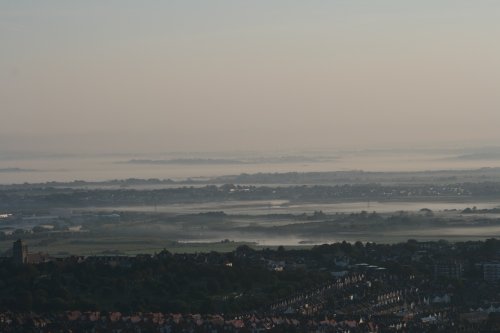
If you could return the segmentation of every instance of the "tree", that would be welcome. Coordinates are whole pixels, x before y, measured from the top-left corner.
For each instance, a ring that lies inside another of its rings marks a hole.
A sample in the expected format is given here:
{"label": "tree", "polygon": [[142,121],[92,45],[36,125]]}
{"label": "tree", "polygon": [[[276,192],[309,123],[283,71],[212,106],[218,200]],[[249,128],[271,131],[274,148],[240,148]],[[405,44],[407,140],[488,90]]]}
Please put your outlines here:
{"label": "tree", "polygon": [[39,233],[48,231],[49,230],[41,226],[36,226],[34,227],[33,227],[32,231],[35,233]]}

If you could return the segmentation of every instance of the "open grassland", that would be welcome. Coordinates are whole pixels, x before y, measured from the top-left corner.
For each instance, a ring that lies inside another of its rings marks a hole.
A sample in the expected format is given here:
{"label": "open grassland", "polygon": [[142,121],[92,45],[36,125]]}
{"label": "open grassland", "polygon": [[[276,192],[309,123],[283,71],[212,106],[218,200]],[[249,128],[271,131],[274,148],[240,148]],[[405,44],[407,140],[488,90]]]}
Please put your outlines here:
{"label": "open grassland", "polygon": [[[239,242],[190,243],[181,243],[158,238],[121,237],[114,237],[106,236],[101,238],[87,239],[77,238],[79,239],[55,239],[51,238],[45,239],[24,239],[31,252],[46,252],[53,256],[58,256],[81,255],[87,256],[94,255],[123,255],[152,254],[157,253],[165,249],[173,253],[190,253],[215,251],[220,252],[229,252],[244,244],[251,245],[255,244]],[[12,247],[12,240],[5,240],[0,242],[0,252],[8,252]]]}

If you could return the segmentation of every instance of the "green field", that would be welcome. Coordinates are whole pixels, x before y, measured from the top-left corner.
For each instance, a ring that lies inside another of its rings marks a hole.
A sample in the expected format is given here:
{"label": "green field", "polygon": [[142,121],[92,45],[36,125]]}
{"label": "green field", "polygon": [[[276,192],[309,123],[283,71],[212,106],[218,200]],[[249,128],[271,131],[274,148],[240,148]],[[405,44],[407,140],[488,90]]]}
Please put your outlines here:
{"label": "green field", "polygon": [[[257,247],[254,243],[234,242],[194,243],[180,243],[159,238],[147,238],[142,239],[135,237],[111,237],[110,236],[94,239],[54,239],[50,238],[44,239],[26,239],[24,240],[28,247],[30,252],[43,252],[55,256],[83,255],[87,256],[92,255],[122,255],[153,254],[161,251],[165,249],[173,253],[190,253],[215,251],[220,252],[231,252],[239,246],[245,244],[253,247]],[[3,254],[12,248],[12,240],[5,240],[0,242],[0,250]]]}

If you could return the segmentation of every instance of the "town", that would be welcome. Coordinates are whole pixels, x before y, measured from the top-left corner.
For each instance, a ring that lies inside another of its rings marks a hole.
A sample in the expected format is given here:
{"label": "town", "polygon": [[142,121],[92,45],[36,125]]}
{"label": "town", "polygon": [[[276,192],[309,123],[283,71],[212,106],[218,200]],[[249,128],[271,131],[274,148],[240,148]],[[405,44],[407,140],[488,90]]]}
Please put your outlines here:
{"label": "town", "polygon": [[474,332],[500,329],[500,296],[497,291],[500,280],[500,239],[453,243],[445,241],[421,242],[413,240],[393,245],[357,242],[353,244],[345,242],[321,245],[308,249],[289,249],[283,248],[256,250],[244,245],[229,253],[171,253],[165,250],[152,255],[120,256],[74,256],[54,258],[40,253],[31,253],[21,239],[13,242],[12,257],[4,257],[0,270],[1,295],[0,300],[0,327],[3,332],[48,332],[67,330],[74,332],[90,332],[102,330],[121,332],[207,332],[317,332],[420,332],[424,331],[447,332]]}

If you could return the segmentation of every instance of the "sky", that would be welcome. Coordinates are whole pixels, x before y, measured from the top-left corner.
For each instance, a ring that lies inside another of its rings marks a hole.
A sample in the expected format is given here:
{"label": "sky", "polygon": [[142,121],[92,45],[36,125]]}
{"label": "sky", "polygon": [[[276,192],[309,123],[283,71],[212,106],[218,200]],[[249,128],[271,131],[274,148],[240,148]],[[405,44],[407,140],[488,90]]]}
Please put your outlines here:
{"label": "sky", "polygon": [[327,149],[433,146],[443,144],[472,144],[497,145],[500,141],[500,1],[431,0],[409,1],[296,0],[128,1],[124,0],[42,1],[0,1],[0,151],[91,152],[126,152]]}

